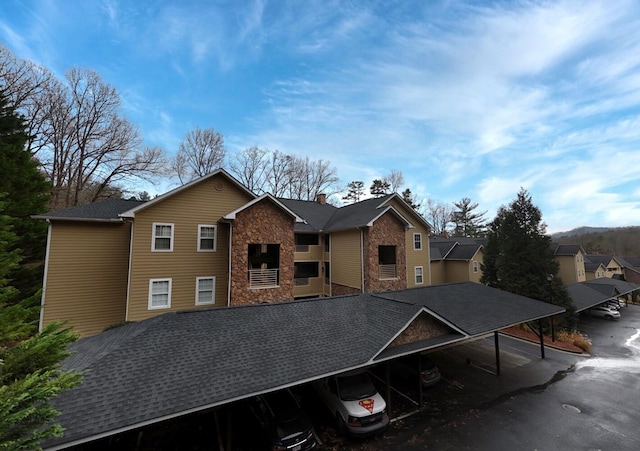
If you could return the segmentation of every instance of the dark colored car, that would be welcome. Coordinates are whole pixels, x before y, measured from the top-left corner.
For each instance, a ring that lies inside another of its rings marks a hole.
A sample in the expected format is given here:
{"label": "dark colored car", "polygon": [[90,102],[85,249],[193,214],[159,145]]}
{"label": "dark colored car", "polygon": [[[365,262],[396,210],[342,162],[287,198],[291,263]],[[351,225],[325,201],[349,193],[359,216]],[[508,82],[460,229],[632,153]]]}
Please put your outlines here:
{"label": "dark colored car", "polygon": [[261,428],[264,440],[271,451],[308,451],[316,448],[317,444],[315,433],[309,419],[302,410],[297,400],[290,390],[280,390],[255,397],[249,405]]}
{"label": "dark colored car", "polygon": [[432,360],[427,355],[421,354],[418,356],[414,355],[400,358],[392,363],[391,369],[395,374],[405,378],[413,377],[411,375],[416,374],[418,367],[418,357],[420,360],[421,380],[424,387],[427,387],[435,384],[439,382],[441,378],[441,375],[438,368]]}

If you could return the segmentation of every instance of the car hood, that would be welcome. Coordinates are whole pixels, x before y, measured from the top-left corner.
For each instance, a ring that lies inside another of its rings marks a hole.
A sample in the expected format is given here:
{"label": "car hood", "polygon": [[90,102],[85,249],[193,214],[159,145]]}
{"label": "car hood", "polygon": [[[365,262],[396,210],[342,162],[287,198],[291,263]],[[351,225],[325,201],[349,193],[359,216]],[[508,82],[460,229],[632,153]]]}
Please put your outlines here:
{"label": "car hood", "polygon": [[361,417],[379,413],[386,409],[386,403],[379,393],[375,393],[373,396],[367,397],[360,400],[346,401],[342,401],[349,414],[356,417]]}

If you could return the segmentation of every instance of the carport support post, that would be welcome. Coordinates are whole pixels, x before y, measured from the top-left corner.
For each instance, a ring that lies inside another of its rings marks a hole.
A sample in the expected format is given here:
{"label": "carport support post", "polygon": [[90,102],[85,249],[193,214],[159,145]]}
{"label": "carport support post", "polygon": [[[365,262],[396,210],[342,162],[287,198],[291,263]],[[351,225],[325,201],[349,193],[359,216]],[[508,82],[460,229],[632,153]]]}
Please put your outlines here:
{"label": "carport support post", "polygon": [[390,363],[388,361],[385,363],[385,367],[386,397],[387,413],[391,418],[391,395],[390,372]]}
{"label": "carport support post", "polygon": [[543,332],[543,323],[541,318],[538,322],[539,326],[539,333],[541,352],[541,359],[545,359],[544,337]]}
{"label": "carport support post", "polygon": [[494,331],[495,354],[496,356],[496,376],[500,376],[501,365],[500,362],[499,340],[499,336],[498,331]]}
{"label": "carport support post", "polygon": [[418,365],[418,380],[419,402],[419,406],[418,404],[419,409],[422,409],[423,405],[423,396],[422,375],[422,359],[420,354],[417,354]]}

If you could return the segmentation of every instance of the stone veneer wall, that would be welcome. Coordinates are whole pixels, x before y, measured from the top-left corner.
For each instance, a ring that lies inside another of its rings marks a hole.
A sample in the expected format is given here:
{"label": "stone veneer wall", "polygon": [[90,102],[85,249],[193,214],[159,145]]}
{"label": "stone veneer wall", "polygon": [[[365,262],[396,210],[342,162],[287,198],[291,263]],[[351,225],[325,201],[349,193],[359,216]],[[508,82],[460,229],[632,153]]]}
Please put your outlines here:
{"label": "stone veneer wall", "polygon": [[[392,213],[387,213],[374,222],[373,226],[366,230],[364,239],[365,243],[364,257],[365,263],[365,275],[364,280],[366,292],[375,292],[404,289],[407,288],[406,275],[405,226]],[[397,278],[392,280],[379,280],[378,275],[378,268],[379,264],[378,253],[378,245],[396,246],[396,272]]]}
{"label": "stone veneer wall", "polygon": [[339,284],[333,283],[332,282],[331,288],[331,292],[332,296],[341,296],[345,295],[358,294],[361,292],[360,289]]}
{"label": "stone veneer wall", "polygon": [[[287,301],[293,299],[294,276],[294,219],[283,211],[267,198],[238,213],[232,225],[231,282],[230,305],[237,305]],[[275,288],[250,289],[248,278],[248,244],[280,244],[279,271],[279,286]]]}

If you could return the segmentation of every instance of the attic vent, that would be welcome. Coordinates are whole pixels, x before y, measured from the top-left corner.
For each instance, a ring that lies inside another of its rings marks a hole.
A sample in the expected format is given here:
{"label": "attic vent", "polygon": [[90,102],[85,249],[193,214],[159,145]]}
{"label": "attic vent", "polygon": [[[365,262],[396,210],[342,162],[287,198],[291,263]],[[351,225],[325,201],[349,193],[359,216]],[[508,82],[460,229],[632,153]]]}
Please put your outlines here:
{"label": "attic vent", "polygon": [[219,181],[214,183],[214,189],[218,191],[222,191],[224,189],[224,185],[223,182]]}

